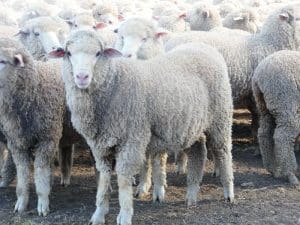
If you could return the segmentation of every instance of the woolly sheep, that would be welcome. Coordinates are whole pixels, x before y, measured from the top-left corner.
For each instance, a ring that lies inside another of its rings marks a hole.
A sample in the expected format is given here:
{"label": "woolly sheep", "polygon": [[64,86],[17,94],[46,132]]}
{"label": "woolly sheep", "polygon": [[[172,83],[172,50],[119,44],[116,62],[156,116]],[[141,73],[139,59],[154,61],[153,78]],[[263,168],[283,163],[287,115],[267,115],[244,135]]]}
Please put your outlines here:
{"label": "woolly sheep", "polygon": [[15,16],[15,13],[11,10],[8,8],[3,9],[5,10],[0,11],[0,25],[6,25],[15,27],[17,26],[17,22],[15,18],[12,16]]}
{"label": "woolly sheep", "polygon": [[120,58],[115,60],[110,58],[121,54],[116,50],[104,47],[100,37],[91,30],[80,30],[71,34],[66,42],[63,75],[68,105],[71,111],[72,122],[76,129],[84,136],[92,150],[100,176],[101,181],[98,185],[97,208],[90,221],[93,225],[105,223],[105,216],[108,212],[109,191],[112,163],[109,159],[113,154],[116,159],[115,169],[117,174],[119,193],[120,212],[117,218],[117,223],[122,225],[131,223],[133,213],[132,186],[132,176],[139,172],[145,158],[146,150],[153,152],[165,149],[177,152],[189,148],[189,167],[187,195],[188,205],[195,204],[204,162],[202,147],[195,143],[205,132],[209,137],[207,144],[215,153],[221,169],[221,179],[224,189],[224,197],[230,201],[234,199],[233,186],[233,178],[231,152],[231,137],[232,109],[231,91],[225,62],[217,51],[207,45],[190,45],[181,47],[166,55],[148,60],[138,60],[133,63],[132,59]]}
{"label": "woolly sheep", "polygon": [[256,33],[259,29],[259,25],[258,27],[259,22],[259,18],[257,12],[253,9],[247,8],[249,9],[244,9],[240,10],[230,13],[224,18],[223,22],[223,26],[232,29],[238,29],[247,31],[251,33]]}
{"label": "woolly sheep", "polygon": [[218,27],[222,26],[222,21],[219,13],[215,6],[201,3],[196,3],[198,4],[193,5],[192,9],[187,12],[187,16],[186,20],[189,22],[191,30],[197,30],[208,31],[216,27]]}
{"label": "woolly sheep", "polygon": [[18,29],[14,27],[5,25],[0,25],[0,37],[11,37],[11,38],[18,33]]}
{"label": "woolly sheep", "polygon": [[61,48],[61,43],[63,43],[65,36],[69,31],[68,25],[64,22],[55,19],[50,17],[39,17],[27,21],[20,29],[18,37],[20,41],[30,52],[36,60],[42,60],[47,58],[47,54],[55,49]]}
{"label": "woolly sheep", "polygon": [[203,32],[195,31],[187,32],[183,34],[179,34],[175,37],[169,40],[166,44],[166,51],[170,50],[176,46],[184,43],[195,42],[203,42],[211,45],[217,48],[223,55],[229,69],[229,75],[232,87],[234,104],[236,108],[242,107],[246,107],[251,111],[252,117],[252,129],[255,138],[258,125],[258,116],[256,110],[255,103],[252,94],[251,81],[254,70],[257,66],[264,58],[273,53],[285,49],[296,50],[299,45],[299,24],[296,24],[296,18],[300,17],[300,4],[292,4],[282,8],[270,15],[264,24],[260,33],[255,35],[244,36],[244,35],[237,36],[222,34],[211,32]]}
{"label": "woolly sheep", "polygon": [[118,9],[116,5],[110,2],[103,2],[98,4],[93,8],[92,12],[93,16],[97,22],[103,22],[109,24],[114,25],[118,24]]}
{"label": "woolly sheep", "polygon": [[155,57],[157,55],[164,53],[164,47],[161,38],[165,33],[159,31],[157,27],[153,21],[145,19],[141,17],[133,17],[121,23],[120,27],[116,30],[118,37],[116,43],[115,48],[121,52],[124,57],[127,57],[143,59],[147,59]]}
{"label": "woolly sheep", "polygon": [[270,173],[277,177],[281,177],[288,178],[289,182],[295,185],[300,183],[294,173],[297,171],[297,162],[294,153],[295,143],[300,134],[300,52],[284,50],[275,53],[269,56],[258,65],[253,76],[252,82],[253,92],[260,117],[260,126],[258,132],[258,139],[263,160],[264,165]]}
{"label": "woolly sheep", "polygon": [[157,20],[158,26],[163,28],[168,31],[173,32],[183,32],[189,30],[190,30],[189,24],[185,21],[186,15],[186,14],[178,10],[179,11],[173,11],[172,14],[167,16],[166,15],[158,17]]}
{"label": "woolly sheep", "polygon": [[39,215],[47,215],[49,211],[50,177],[51,174],[50,165],[55,152],[58,148],[60,139],[62,134],[62,122],[63,114],[65,109],[64,100],[61,96],[64,95],[63,86],[59,73],[58,67],[51,67],[45,63],[34,62],[32,56],[17,42],[11,39],[5,38],[0,38],[0,63],[1,83],[5,84],[1,90],[1,111],[0,115],[1,131],[4,134],[7,141],[7,146],[11,153],[17,169],[17,184],[16,188],[17,196],[17,202],[15,206],[15,211],[21,213],[26,209],[29,197],[30,148],[35,149],[34,172],[35,181],[38,198],[37,210]]}

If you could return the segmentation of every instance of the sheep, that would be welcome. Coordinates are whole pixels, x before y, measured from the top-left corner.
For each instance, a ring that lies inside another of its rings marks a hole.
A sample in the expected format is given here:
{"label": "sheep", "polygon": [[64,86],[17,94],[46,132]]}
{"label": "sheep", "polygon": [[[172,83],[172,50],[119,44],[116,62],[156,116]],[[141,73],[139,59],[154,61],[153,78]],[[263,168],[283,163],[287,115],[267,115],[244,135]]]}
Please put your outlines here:
{"label": "sheep", "polygon": [[246,107],[250,110],[252,117],[252,130],[254,138],[257,137],[258,121],[258,117],[253,96],[252,97],[251,81],[253,73],[259,62],[272,53],[285,49],[296,50],[299,45],[299,24],[296,23],[296,18],[300,17],[300,4],[291,4],[293,5],[288,5],[274,12],[269,17],[264,24],[260,33],[254,35],[244,36],[246,35],[235,36],[227,34],[221,34],[210,32],[203,32],[195,31],[187,32],[183,34],[179,34],[175,37],[170,39],[165,46],[167,51],[168,51],[180,44],[192,42],[203,42],[211,45],[217,48],[223,55],[229,69],[229,75],[232,87],[234,104],[236,108],[242,107]]}
{"label": "sheep", "polygon": [[17,26],[17,22],[15,18],[12,17],[15,15],[14,11],[9,9],[10,8],[5,8],[5,10],[1,11],[0,12],[0,25],[6,25],[15,27]]}
{"label": "sheep", "polygon": [[72,17],[74,18],[67,21],[71,27],[72,30],[77,29],[83,29],[92,28],[96,28],[96,22],[93,16],[87,13],[82,13]]}
{"label": "sheep", "polygon": [[216,6],[200,3],[196,3],[198,4],[193,5],[192,9],[187,12],[187,16],[186,20],[189,22],[191,30],[197,30],[208,31],[216,27],[218,27],[222,26],[222,22],[221,17],[218,11],[215,7]]}
{"label": "sheep", "polygon": [[258,138],[260,148],[265,168],[276,177],[281,177],[288,178],[289,182],[294,185],[298,185],[299,181],[295,175],[297,168],[297,163],[294,153],[295,143],[300,134],[300,52],[294,51],[284,50],[275,53],[267,57],[257,66],[252,79],[252,84],[253,92],[260,117],[259,123]]}
{"label": "sheep", "polygon": [[117,42],[116,40],[115,48],[121,52],[124,57],[144,59],[152,58],[160,54],[164,53],[164,47],[162,42],[161,37],[167,33],[160,32],[158,28],[153,21],[145,19],[141,17],[133,17],[123,22],[116,31],[118,35]]}
{"label": "sheep", "polygon": [[249,9],[244,9],[240,10],[230,13],[224,18],[223,22],[223,26],[229,28],[234,29],[238,29],[247,31],[251,33],[256,33],[259,29],[259,18],[257,13],[254,9],[248,8]]}
{"label": "sheep", "polygon": [[56,49],[61,48],[61,44],[64,40],[65,36],[69,31],[68,25],[64,22],[50,17],[39,17],[32,19],[28,20],[20,29],[18,37],[19,41],[27,48],[36,60],[43,60],[47,59],[47,53],[51,52],[55,47]]}
{"label": "sheep", "polygon": [[169,15],[164,15],[157,18],[156,17],[158,25],[158,26],[163,28],[168,31],[175,32],[183,32],[189,30],[190,30],[189,24],[185,22],[186,14],[178,10],[175,11],[171,11],[173,12]]}
{"label": "sheep", "polygon": [[116,5],[110,2],[104,2],[100,3],[95,6],[94,7],[92,11],[93,16],[97,22],[103,22],[111,25],[115,25],[118,24],[118,9]]}
{"label": "sheep", "polygon": [[5,25],[0,25],[0,37],[11,37],[11,38],[18,33],[18,29],[14,27]]}
{"label": "sheep", "polygon": [[[100,176],[96,203],[97,208],[92,217],[90,223],[94,225],[105,223],[105,216],[108,212],[109,190],[112,166],[111,155],[116,158],[115,170],[117,174],[119,193],[120,212],[117,218],[117,223],[122,225],[131,223],[133,213],[132,190],[132,176],[139,172],[145,158],[146,150],[153,153],[165,149],[177,152],[188,148],[189,162],[187,197],[188,205],[195,204],[200,181],[203,174],[202,168],[206,157],[202,155],[205,151],[197,142],[202,135],[208,136],[207,144],[215,153],[221,169],[221,179],[224,189],[224,197],[230,201],[234,200],[232,163],[231,152],[231,141],[232,105],[230,85],[226,65],[222,57],[215,49],[203,44],[194,44],[181,47],[165,55],[148,60],[138,60],[134,61],[122,57],[117,59],[109,59],[122,55],[118,51],[112,48],[104,48],[102,39],[94,30],[81,30],[71,33],[65,44],[63,70],[63,78],[65,86],[67,102],[71,112],[71,119],[74,126],[79,133],[83,135],[92,150]],[[164,184],[160,184],[155,190],[162,190]],[[158,195],[163,193],[153,193]]]}
{"label": "sheep", "polygon": [[29,175],[30,155],[31,149],[35,149],[34,173],[38,203],[37,208],[38,214],[44,216],[48,214],[49,210],[50,178],[50,165],[55,152],[59,148],[59,143],[62,133],[63,114],[65,109],[64,94],[64,89],[58,67],[54,67],[46,63],[39,62],[35,62],[27,50],[15,40],[7,38],[0,38],[0,65],[1,83],[5,84],[1,89],[0,99],[1,107],[0,119],[1,127],[1,131],[5,136],[8,148],[11,153],[16,166],[17,174],[17,184],[16,188],[17,198],[17,202],[15,206],[15,211],[21,213],[26,209],[29,198]]}

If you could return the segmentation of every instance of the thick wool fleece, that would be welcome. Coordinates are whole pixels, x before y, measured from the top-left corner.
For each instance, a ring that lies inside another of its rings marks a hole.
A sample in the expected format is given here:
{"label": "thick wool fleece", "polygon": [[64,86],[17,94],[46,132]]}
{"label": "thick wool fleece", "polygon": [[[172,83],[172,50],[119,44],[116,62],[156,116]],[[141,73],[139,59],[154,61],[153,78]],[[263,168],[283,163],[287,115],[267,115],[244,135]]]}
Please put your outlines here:
{"label": "thick wool fleece", "polygon": [[252,81],[254,95],[260,117],[260,125],[258,134],[258,138],[263,159],[264,165],[275,177],[287,177],[291,183],[296,184],[299,182],[295,175],[297,168],[297,163],[294,153],[295,143],[300,133],[300,53],[296,51],[283,50],[271,55],[261,62],[255,71]]}

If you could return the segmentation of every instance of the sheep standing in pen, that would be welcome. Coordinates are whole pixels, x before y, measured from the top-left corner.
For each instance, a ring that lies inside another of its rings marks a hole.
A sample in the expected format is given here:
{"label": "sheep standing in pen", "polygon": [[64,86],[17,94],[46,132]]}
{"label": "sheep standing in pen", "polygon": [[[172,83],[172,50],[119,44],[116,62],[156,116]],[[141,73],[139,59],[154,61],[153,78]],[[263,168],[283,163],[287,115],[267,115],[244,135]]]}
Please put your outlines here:
{"label": "sheep standing in pen", "polygon": [[258,127],[258,117],[256,108],[252,93],[251,82],[252,76],[256,67],[264,58],[273,53],[284,49],[295,50],[299,47],[300,34],[299,30],[300,26],[297,22],[297,18],[300,18],[300,3],[296,4],[288,5],[272,13],[264,24],[260,33],[254,35],[244,36],[246,35],[235,36],[229,35],[225,33],[221,35],[218,33],[193,31],[179,34],[175,37],[170,39],[166,44],[166,51],[170,50],[175,47],[182,44],[192,42],[203,42],[211,45],[217,48],[222,54],[227,64],[231,83],[235,108],[246,107],[250,110],[252,117],[252,127],[253,135],[255,138]]}
{"label": "sheep standing in pen", "polygon": [[[186,149],[189,159],[188,187],[186,196],[188,205],[195,204],[200,182],[202,178],[205,151],[197,142],[204,134],[207,138],[207,145],[213,151],[220,166],[221,180],[224,190],[224,197],[230,201],[234,200],[232,163],[231,152],[231,141],[232,107],[231,91],[226,64],[220,54],[214,49],[206,45],[194,44],[181,47],[165,55],[148,60],[138,60],[134,61],[122,57],[117,59],[109,59],[121,55],[117,50],[110,48],[105,48],[101,39],[95,31],[81,30],[71,33],[66,43],[64,54],[63,78],[66,90],[67,103],[71,111],[73,125],[85,138],[93,153],[100,176],[96,203],[97,207],[90,221],[93,225],[105,223],[105,216],[109,210],[109,190],[112,167],[111,156],[116,157],[116,170],[119,189],[120,212],[117,218],[117,223],[121,225],[131,224],[133,212],[132,185],[132,176],[138,173],[145,159],[146,150],[152,153],[164,150],[172,150],[176,152]],[[61,57],[61,52],[56,53]]]}
{"label": "sheep standing in pen", "polygon": [[15,211],[21,213],[26,209],[29,200],[30,156],[31,149],[35,151],[34,169],[34,173],[36,188],[38,199],[37,209],[39,215],[47,215],[49,211],[50,177],[51,175],[50,165],[56,150],[58,150],[63,128],[63,115],[65,108],[64,96],[64,90],[62,81],[59,75],[59,67],[51,67],[48,63],[35,62],[30,54],[17,42],[11,39],[0,38],[0,65],[1,83],[5,84],[1,89],[0,96],[1,111],[0,115],[1,131],[4,135],[7,141],[7,146],[13,157],[17,172],[17,184],[16,188],[17,196],[17,202],[15,206]]}
{"label": "sheep standing in pen", "polygon": [[260,126],[258,132],[258,139],[265,168],[276,177],[282,177],[287,178],[291,184],[297,185],[299,182],[295,174],[297,170],[297,162],[294,153],[295,144],[300,134],[300,52],[284,50],[273,54],[269,56],[259,64],[255,71],[252,81],[253,92],[260,117]]}

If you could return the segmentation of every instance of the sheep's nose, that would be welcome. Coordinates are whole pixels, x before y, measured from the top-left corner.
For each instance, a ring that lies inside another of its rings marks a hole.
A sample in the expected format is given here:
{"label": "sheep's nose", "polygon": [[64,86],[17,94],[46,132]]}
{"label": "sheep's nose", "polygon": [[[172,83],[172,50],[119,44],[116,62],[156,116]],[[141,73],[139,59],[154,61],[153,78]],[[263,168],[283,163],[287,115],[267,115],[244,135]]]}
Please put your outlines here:
{"label": "sheep's nose", "polygon": [[87,79],[88,79],[89,75],[88,74],[80,73],[76,75],[76,78],[79,80],[83,81]]}
{"label": "sheep's nose", "polygon": [[112,21],[108,21],[109,24],[112,24]]}
{"label": "sheep's nose", "polygon": [[56,50],[57,52],[61,52],[65,50],[64,49],[60,47],[59,46]]}

